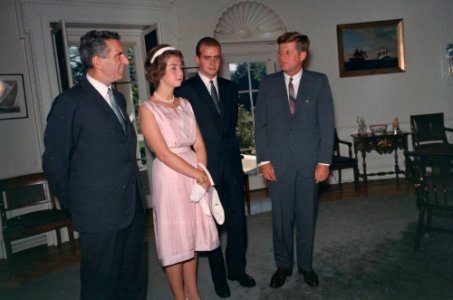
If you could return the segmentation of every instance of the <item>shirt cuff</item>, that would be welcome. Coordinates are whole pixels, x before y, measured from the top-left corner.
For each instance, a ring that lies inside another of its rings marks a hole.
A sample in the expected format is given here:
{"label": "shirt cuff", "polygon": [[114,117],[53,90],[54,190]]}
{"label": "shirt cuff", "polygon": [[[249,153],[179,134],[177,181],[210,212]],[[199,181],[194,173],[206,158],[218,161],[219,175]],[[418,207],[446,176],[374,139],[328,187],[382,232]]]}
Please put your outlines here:
{"label": "shirt cuff", "polygon": [[259,163],[258,166],[259,167],[264,166],[262,165],[268,164],[271,162],[269,161],[263,161]]}

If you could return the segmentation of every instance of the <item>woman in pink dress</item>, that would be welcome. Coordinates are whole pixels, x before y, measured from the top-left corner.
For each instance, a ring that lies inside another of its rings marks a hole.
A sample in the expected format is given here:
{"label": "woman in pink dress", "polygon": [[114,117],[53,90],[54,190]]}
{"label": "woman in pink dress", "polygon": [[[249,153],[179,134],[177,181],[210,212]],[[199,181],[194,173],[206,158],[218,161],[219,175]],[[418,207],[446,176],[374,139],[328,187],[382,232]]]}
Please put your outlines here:
{"label": "woman in pink dress", "polygon": [[173,97],[174,88],[180,86],[183,80],[183,57],[181,52],[167,45],[159,45],[149,51],[145,62],[146,78],[155,87],[155,91],[151,97],[140,106],[140,125],[148,146],[154,153],[156,157],[152,164],[148,166],[152,189],[153,211],[156,245],[159,261],[165,270],[169,284],[175,299],[201,299],[199,293],[196,280],[197,256],[196,251],[209,251],[219,246],[219,237],[215,223],[211,215],[202,208],[203,201],[207,202],[207,196],[195,203],[189,200],[193,185],[197,183],[207,189],[210,184],[207,174],[196,166],[198,162],[206,165],[207,157],[204,143],[196,122],[190,103],[185,99]]}

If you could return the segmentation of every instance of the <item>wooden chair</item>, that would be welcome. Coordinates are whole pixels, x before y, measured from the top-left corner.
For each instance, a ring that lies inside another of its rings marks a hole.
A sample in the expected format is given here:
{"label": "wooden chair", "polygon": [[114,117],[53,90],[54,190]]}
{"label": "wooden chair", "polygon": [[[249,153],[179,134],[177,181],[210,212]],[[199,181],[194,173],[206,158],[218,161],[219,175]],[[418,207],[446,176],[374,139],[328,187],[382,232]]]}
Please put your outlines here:
{"label": "wooden chair", "polygon": [[246,205],[247,215],[250,215],[251,213],[250,201],[251,199],[250,189],[249,176],[250,175],[245,172],[244,173],[243,181],[244,189],[244,197]]}
{"label": "wooden chair", "polygon": [[61,240],[60,229],[66,227],[68,231],[72,255],[75,255],[75,245],[73,229],[69,213],[65,210],[57,208],[55,199],[49,189],[46,177],[43,173],[38,173],[0,180],[0,210],[3,236],[7,255],[11,258],[12,252],[11,241],[51,231],[56,230],[58,245],[61,248]]}
{"label": "wooden chair", "polygon": [[[332,160],[332,164],[330,166],[330,171],[337,170],[338,172],[338,181],[341,188],[342,181],[342,169],[353,169],[355,190],[358,188],[358,176],[359,176],[357,159],[352,156],[352,143],[342,140],[338,138],[337,130],[335,128],[334,137],[334,152]],[[341,155],[340,146],[342,144],[348,146],[348,156]]]}
{"label": "wooden chair", "polygon": [[453,153],[433,154],[423,154],[415,152],[406,152],[406,162],[407,178],[413,183],[416,196],[416,203],[419,210],[419,214],[414,246],[415,252],[419,249],[423,236],[434,230],[453,233],[451,225],[453,220]]}
{"label": "wooden chair", "polygon": [[410,116],[410,120],[412,135],[412,143],[414,151],[425,150],[436,152],[448,152],[448,149],[453,149],[453,144],[448,143],[446,132],[453,132],[453,129],[445,127],[444,120],[444,113],[434,113],[428,114],[414,115]]}

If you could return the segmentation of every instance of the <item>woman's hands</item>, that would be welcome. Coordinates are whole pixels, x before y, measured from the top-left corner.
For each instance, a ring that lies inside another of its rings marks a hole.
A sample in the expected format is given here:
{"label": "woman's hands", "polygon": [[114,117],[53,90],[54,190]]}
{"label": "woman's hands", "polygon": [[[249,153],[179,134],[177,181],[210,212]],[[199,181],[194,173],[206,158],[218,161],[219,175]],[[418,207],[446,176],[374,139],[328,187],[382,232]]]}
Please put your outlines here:
{"label": "woman's hands", "polygon": [[209,178],[207,174],[202,170],[198,168],[198,173],[199,173],[195,179],[196,179],[197,184],[201,185],[205,190],[209,190],[208,189],[211,184],[209,180]]}

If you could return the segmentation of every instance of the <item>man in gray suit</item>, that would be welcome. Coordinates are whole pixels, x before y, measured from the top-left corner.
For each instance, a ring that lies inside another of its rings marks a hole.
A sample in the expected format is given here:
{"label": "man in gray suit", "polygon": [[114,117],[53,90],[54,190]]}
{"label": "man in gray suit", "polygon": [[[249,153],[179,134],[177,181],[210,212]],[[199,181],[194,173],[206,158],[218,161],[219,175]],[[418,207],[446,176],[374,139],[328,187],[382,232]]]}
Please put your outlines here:
{"label": "man in gray suit", "polygon": [[264,77],[261,82],[255,112],[255,132],[257,157],[262,175],[268,182],[272,204],[274,258],[278,269],[271,278],[270,284],[271,288],[279,288],[284,284],[287,277],[291,276],[294,263],[293,254],[293,231],[296,226],[296,245],[298,272],[304,276],[305,282],[310,286],[319,286],[319,278],[312,268],[313,246],[318,194],[318,184],[328,178],[333,149],[334,127],[334,117],[332,96],[327,77],[323,74],[302,69],[303,62],[307,57],[309,45],[308,37],[297,32],[288,32],[278,37],[280,67],[282,71]]}

